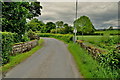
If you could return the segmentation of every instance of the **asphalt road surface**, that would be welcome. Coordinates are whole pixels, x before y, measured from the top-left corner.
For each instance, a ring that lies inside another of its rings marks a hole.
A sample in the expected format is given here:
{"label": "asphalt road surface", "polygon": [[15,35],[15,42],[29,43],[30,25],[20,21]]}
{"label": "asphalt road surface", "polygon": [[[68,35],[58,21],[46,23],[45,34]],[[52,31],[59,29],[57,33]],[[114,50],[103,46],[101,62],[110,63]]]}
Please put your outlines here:
{"label": "asphalt road surface", "polygon": [[77,69],[76,65],[70,52],[68,51],[67,46],[66,44],[58,40],[51,38],[44,38],[44,43],[43,47],[39,50],[26,60],[23,62],[19,64],[15,67],[12,69],[7,73],[6,74],[5,78],[79,78],[81,77]]}

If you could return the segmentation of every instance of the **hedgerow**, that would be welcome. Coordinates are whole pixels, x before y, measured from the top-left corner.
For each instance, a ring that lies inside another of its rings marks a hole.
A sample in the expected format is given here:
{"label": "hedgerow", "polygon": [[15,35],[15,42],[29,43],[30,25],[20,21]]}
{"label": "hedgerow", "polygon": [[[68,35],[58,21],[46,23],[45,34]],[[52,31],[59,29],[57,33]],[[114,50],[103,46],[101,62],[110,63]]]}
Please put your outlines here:
{"label": "hedgerow", "polygon": [[58,34],[46,33],[37,33],[37,35],[39,35],[41,37],[50,37],[54,38],[65,41],[65,42],[69,42],[73,40],[73,35],[71,34]]}
{"label": "hedgerow", "polygon": [[[4,64],[8,63],[10,58],[9,58],[12,51],[12,48],[13,44],[17,43],[30,41],[31,37],[30,35],[30,38],[28,33],[24,34],[21,38],[20,35],[16,34],[18,33],[4,32],[0,32],[1,35],[2,33],[2,38],[1,36],[2,40],[1,43],[2,41],[2,46],[1,44],[2,48],[2,51],[1,49],[2,53],[2,64]],[[33,35],[32,34],[32,36],[33,36]],[[33,39],[33,38],[32,37],[32,39]]]}
{"label": "hedgerow", "polygon": [[17,35],[15,33],[5,32],[0,32],[2,35],[2,64],[4,64],[8,63],[10,58],[9,57],[10,54],[12,50],[12,48],[13,42],[14,44],[16,39],[14,38],[17,38],[13,36]]}

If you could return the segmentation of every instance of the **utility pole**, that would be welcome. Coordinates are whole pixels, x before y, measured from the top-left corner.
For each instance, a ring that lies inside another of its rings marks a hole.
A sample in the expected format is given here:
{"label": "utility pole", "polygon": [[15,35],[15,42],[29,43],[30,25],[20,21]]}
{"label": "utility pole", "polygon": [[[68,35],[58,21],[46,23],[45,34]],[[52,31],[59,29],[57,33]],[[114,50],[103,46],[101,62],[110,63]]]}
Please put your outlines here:
{"label": "utility pole", "polygon": [[76,20],[77,18],[77,12],[78,4],[78,0],[76,0]]}
{"label": "utility pole", "polygon": [[[76,0],[76,6],[75,17],[76,21],[77,19],[77,12],[78,4],[78,0]],[[74,37],[74,42],[76,42],[76,36],[77,30],[75,25],[74,28],[74,34],[75,32]]]}

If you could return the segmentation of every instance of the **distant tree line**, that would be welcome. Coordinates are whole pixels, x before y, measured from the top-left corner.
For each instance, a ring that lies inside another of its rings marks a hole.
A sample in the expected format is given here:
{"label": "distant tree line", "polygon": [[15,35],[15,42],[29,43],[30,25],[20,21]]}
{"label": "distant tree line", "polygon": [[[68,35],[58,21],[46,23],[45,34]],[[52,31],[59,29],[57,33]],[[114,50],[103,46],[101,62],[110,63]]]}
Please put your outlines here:
{"label": "distant tree line", "polygon": [[71,26],[66,23],[65,23],[62,21],[58,21],[54,23],[52,22],[47,22],[46,24],[41,21],[39,21],[39,20],[35,18],[29,22],[27,23],[28,29],[31,29],[33,31],[38,31],[42,33],[57,33],[64,34],[73,33],[74,27],[78,28],[77,29],[78,34],[83,34],[81,33],[85,34],[89,34],[94,33],[95,29],[96,30],[93,25],[89,18],[90,17],[85,16],[81,16],[81,17],[74,21],[74,26]]}
{"label": "distant tree line", "polygon": [[46,24],[43,22],[38,20],[38,19],[35,18],[33,19],[29,22],[27,24],[27,30],[28,32],[31,28],[32,31],[43,33],[58,33],[63,34],[72,33],[73,29],[73,28],[66,23],[65,22],[65,25],[63,21],[58,21],[55,23],[51,22],[47,22]]}

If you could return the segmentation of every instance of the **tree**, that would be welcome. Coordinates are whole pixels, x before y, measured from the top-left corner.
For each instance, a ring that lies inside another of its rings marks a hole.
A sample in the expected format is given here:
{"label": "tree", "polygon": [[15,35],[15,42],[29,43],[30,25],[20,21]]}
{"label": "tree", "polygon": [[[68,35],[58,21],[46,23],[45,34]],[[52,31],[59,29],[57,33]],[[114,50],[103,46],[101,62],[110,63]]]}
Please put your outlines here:
{"label": "tree", "polygon": [[28,32],[31,28],[31,30],[37,32],[38,31],[42,32],[43,30],[43,28],[45,25],[43,22],[38,20],[38,19],[35,18],[33,19],[29,22],[27,24],[27,30]]}
{"label": "tree", "polygon": [[78,31],[78,33],[84,33],[89,34],[94,32],[95,30],[95,29],[92,23],[89,18],[90,17],[85,16],[81,16],[81,17],[74,21],[74,27],[75,25]]}
{"label": "tree", "polygon": [[21,38],[22,34],[25,34],[27,28],[26,23],[27,23],[26,21],[27,17],[28,19],[32,19],[33,17],[41,15],[41,11],[42,7],[40,6],[40,2],[2,2],[2,24],[3,22],[2,27],[3,27],[2,31],[14,32],[19,34]]}
{"label": "tree", "polygon": [[31,30],[35,32],[35,31],[39,31],[40,29],[40,25],[37,19],[35,18],[33,19],[29,22],[27,24],[27,31]]}
{"label": "tree", "polygon": [[56,27],[55,23],[51,22],[47,22],[45,28],[46,28],[45,32],[48,33],[50,33],[51,29],[55,29]]}
{"label": "tree", "polygon": [[[63,26],[63,27],[57,29],[57,33],[62,34],[72,33],[72,31],[73,31],[71,26],[69,26],[66,22]],[[56,33],[56,29],[52,29],[51,32],[52,33]]]}
{"label": "tree", "polygon": [[63,21],[58,21],[57,20],[56,25],[58,28],[62,28],[64,23]]}
{"label": "tree", "polygon": [[[57,31],[57,33],[61,34],[65,34],[65,28],[58,28]],[[56,33],[56,29],[51,29],[51,33]]]}
{"label": "tree", "polygon": [[70,33],[72,33],[72,27],[70,26],[66,23],[62,26],[64,27],[64,32],[65,34]]}

